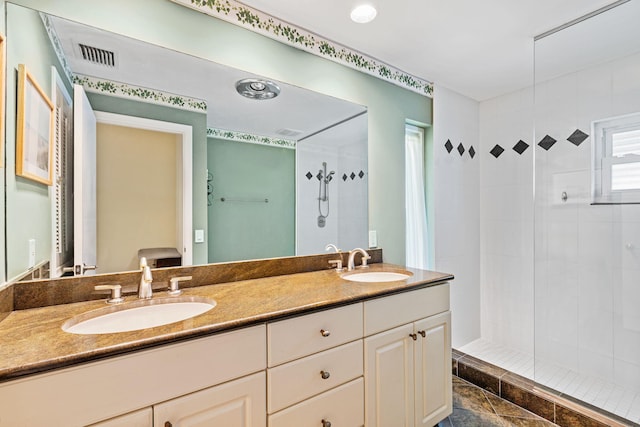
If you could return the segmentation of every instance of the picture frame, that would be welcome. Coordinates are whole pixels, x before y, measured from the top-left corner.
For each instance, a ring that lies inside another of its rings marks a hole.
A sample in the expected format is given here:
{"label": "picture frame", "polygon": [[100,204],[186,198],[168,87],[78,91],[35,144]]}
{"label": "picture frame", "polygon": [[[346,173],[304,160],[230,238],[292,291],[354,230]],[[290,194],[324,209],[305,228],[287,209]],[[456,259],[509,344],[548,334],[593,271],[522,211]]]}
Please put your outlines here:
{"label": "picture frame", "polygon": [[52,102],[34,78],[29,72],[24,64],[18,64],[18,91],[16,141],[16,175],[21,176],[46,185],[52,185],[53,177],[53,152],[54,148],[53,133],[54,107]]}

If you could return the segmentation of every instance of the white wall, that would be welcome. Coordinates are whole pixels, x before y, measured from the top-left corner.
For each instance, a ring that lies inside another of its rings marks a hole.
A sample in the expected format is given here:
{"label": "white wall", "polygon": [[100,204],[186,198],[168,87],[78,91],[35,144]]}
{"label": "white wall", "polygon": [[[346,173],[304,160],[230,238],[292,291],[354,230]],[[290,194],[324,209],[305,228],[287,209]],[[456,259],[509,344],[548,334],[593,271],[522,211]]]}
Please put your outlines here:
{"label": "white wall", "polygon": [[[452,326],[452,341],[454,349],[480,337],[480,187],[479,106],[477,102],[438,85],[434,93],[433,139],[434,189],[434,215],[435,225],[430,228],[434,231],[435,255],[435,270],[455,274],[451,288]],[[455,148],[449,154],[444,146],[449,139]],[[465,149],[462,157],[456,149],[461,142]],[[476,153],[473,159],[469,153],[469,149],[472,145]]]}
{"label": "white wall", "polygon": [[[481,302],[482,310],[481,319],[483,339],[529,354],[533,353],[533,204],[533,157],[535,146],[533,140],[533,91],[529,88],[482,102],[480,106],[480,131],[479,158],[481,166],[480,179],[480,224]],[[530,146],[520,155],[512,148],[521,140]],[[505,150],[496,158],[490,151],[497,145]]]}

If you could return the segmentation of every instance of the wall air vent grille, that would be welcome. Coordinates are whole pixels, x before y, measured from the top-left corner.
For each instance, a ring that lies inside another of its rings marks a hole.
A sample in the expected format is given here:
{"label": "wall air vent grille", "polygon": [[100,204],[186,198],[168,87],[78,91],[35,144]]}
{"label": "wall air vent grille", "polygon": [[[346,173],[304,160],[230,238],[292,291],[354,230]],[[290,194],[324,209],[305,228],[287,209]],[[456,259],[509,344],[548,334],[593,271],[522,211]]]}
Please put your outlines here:
{"label": "wall air vent grille", "polygon": [[79,46],[84,60],[91,62],[95,64],[99,64],[111,67],[115,67],[115,53],[107,50],[94,47],[79,43]]}

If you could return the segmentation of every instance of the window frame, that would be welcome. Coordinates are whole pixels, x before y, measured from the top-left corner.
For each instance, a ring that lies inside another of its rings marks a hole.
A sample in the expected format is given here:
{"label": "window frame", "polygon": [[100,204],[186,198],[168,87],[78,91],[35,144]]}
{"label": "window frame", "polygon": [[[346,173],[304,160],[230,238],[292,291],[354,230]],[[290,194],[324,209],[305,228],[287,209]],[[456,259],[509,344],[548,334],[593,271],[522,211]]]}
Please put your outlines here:
{"label": "window frame", "polygon": [[591,126],[592,140],[592,204],[640,204],[640,189],[625,189],[613,190],[612,174],[613,168],[617,165],[637,163],[640,168],[640,155],[630,154],[623,156],[613,156],[613,135],[636,130],[640,132],[640,113],[626,115],[594,121]]}

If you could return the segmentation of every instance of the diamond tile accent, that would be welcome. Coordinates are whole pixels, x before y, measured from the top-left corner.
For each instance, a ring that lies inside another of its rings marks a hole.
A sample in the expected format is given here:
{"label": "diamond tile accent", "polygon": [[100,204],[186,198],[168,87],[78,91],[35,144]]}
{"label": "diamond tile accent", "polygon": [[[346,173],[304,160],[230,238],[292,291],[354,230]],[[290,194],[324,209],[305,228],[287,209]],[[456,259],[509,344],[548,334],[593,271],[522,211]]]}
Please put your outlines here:
{"label": "diamond tile accent", "polygon": [[538,144],[539,146],[548,151],[557,141],[557,140],[548,135],[546,135]]}
{"label": "diamond tile accent", "polygon": [[504,150],[500,145],[496,144],[492,149],[490,152],[495,158],[498,158],[504,151]]}
{"label": "diamond tile accent", "polygon": [[464,146],[460,143],[457,148],[457,150],[461,156],[464,154],[465,150]]}
{"label": "diamond tile accent", "polygon": [[365,174],[363,174],[365,173],[361,170],[358,175],[361,179],[363,178]]}
{"label": "diamond tile accent", "polygon": [[317,179],[320,180],[322,179],[322,174],[320,171],[316,176]]}
{"label": "diamond tile accent", "polygon": [[579,129],[577,129],[566,139],[575,145],[578,146],[585,140],[590,136]]}
{"label": "diamond tile accent", "polygon": [[356,176],[355,173],[352,172],[350,175],[350,178],[353,180],[355,177]]}
{"label": "diamond tile accent", "polygon": [[474,147],[472,146],[471,145],[468,151],[469,154],[472,159],[474,158],[476,153]]}
{"label": "diamond tile accent", "polygon": [[342,177],[343,181],[346,181],[348,178],[349,177],[345,174],[344,173]]}
{"label": "diamond tile accent", "polygon": [[308,178],[309,181],[313,176],[313,175],[309,170],[305,176]]}
{"label": "diamond tile accent", "polygon": [[445,147],[448,153],[451,153],[454,147],[450,140],[447,140],[445,144]]}
{"label": "diamond tile accent", "polygon": [[522,155],[522,153],[528,149],[529,145],[530,144],[528,144],[522,140],[520,140],[511,148],[519,154]]}

